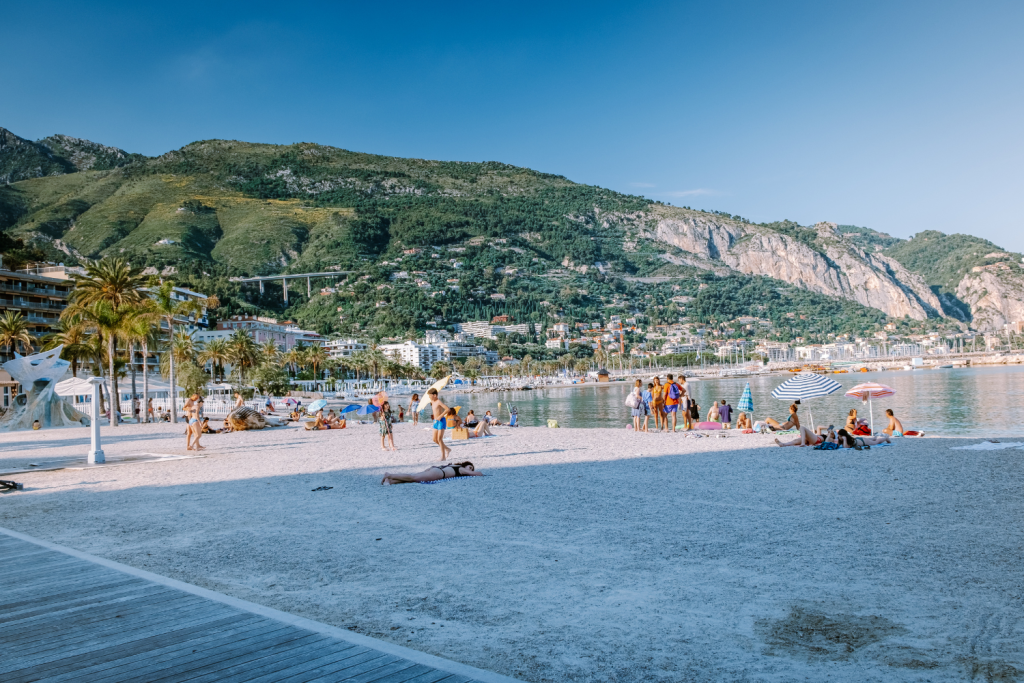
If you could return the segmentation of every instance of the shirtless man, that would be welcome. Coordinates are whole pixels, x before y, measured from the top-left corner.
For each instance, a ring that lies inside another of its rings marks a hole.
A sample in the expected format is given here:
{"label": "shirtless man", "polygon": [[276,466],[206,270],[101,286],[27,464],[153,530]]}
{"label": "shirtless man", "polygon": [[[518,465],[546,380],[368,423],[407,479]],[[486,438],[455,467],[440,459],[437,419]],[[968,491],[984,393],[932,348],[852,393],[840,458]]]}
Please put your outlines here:
{"label": "shirtless man", "polygon": [[428,390],[427,394],[431,404],[431,410],[433,422],[433,442],[439,445],[441,452],[441,460],[445,462],[448,452],[452,451],[444,442],[444,437],[446,429],[446,415],[448,408],[439,398],[437,390],[433,388]]}
{"label": "shirtless man", "polygon": [[892,409],[887,409],[886,414],[889,419],[889,425],[882,431],[887,435],[893,437],[902,437],[904,434],[904,429],[902,423],[895,417]]}

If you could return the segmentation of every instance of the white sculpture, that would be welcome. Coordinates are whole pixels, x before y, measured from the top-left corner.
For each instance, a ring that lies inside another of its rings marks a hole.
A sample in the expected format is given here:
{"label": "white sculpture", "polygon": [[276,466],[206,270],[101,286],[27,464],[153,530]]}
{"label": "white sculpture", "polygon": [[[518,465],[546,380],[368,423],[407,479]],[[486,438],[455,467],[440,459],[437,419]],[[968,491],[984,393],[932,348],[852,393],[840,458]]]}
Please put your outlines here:
{"label": "white sculpture", "polygon": [[88,417],[69,404],[54,392],[56,384],[66,373],[71,363],[60,358],[62,346],[45,352],[26,356],[15,353],[15,359],[1,365],[20,384],[22,393],[16,396],[11,405],[0,419],[0,431],[11,431],[23,429],[31,429],[34,421],[38,420],[42,428],[88,425],[90,421]]}

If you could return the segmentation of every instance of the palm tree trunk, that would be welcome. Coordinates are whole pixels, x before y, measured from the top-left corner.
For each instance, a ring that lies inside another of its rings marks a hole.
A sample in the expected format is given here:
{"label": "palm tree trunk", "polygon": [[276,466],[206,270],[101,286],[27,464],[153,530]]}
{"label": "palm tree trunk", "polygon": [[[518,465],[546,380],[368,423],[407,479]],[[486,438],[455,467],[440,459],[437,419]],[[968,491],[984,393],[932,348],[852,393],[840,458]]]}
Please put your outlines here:
{"label": "palm tree trunk", "polygon": [[149,418],[148,410],[149,404],[148,379],[148,369],[147,365],[148,355],[148,344],[144,339],[142,343],[143,366],[142,367],[143,399],[141,408],[142,418],[142,422],[149,423]]}
{"label": "palm tree trunk", "polygon": [[172,317],[168,317],[169,332],[170,338],[170,343],[168,348],[169,358],[169,378],[170,386],[169,388],[171,412],[171,421],[176,424],[178,421],[177,417],[176,398],[175,371],[174,361],[173,342],[174,336],[173,332],[174,326]]}
{"label": "palm tree trunk", "polygon": [[113,428],[117,426],[117,414],[119,411],[119,402],[120,402],[114,363],[115,347],[115,339],[113,334],[108,340],[108,347],[109,367],[111,380],[110,419],[110,424]]}

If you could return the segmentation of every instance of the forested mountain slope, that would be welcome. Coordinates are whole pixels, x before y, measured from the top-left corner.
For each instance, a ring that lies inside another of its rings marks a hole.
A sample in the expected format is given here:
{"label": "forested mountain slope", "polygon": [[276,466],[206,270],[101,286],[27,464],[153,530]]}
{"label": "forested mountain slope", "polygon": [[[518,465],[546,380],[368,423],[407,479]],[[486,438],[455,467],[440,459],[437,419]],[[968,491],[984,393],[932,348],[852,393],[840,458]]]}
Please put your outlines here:
{"label": "forested mountain slope", "polygon": [[[769,277],[818,294],[845,299],[899,318],[979,317],[994,325],[999,317],[979,314],[997,304],[975,288],[957,295],[961,282],[954,283],[934,259],[916,256],[917,237],[906,242],[864,229],[823,223],[808,228],[788,221],[757,226],[733,216],[678,208],[498,162],[446,162],[378,156],[307,143],[281,146],[222,140],[201,141],[151,159],[58,134],[34,144],[0,130],[0,179],[11,184],[0,185],[0,228],[64,262],[121,254],[151,266],[190,269],[218,277],[332,269],[374,271],[374,278],[391,276],[402,251],[424,247],[469,269],[507,266],[529,277],[623,277],[693,277],[701,272]],[[945,245],[959,251],[955,239]]]}

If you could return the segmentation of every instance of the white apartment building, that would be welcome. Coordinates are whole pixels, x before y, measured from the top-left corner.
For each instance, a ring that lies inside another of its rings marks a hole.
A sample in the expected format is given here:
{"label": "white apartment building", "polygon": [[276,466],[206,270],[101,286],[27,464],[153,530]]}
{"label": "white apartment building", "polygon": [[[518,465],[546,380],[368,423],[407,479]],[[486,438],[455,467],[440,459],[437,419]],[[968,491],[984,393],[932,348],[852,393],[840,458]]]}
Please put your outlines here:
{"label": "white apartment building", "polygon": [[454,325],[456,332],[472,335],[476,337],[480,337],[492,339],[496,339],[498,334],[503,332],[508,333],[518,333],[528,336],[532,335],[531,324],[492,324],[486,321],[475,321],[464,323],[458,323]]}
{"label": "white apartment building", "polygon": [[568,341],[560,337],[554,337],[546,340],[545,345],[546,348],[555,349],[559,349],[568,348]]}
{"label": "white apartment building", "polygon": [[379,350],[403,363],[416,366],[425,371],[429,371],[433,363],[444,360],[444,354],[440,346],[429,344],[421,344],[411,341],[407,341],[399,344],[386,344],[378,346]]}
{"label": "white apartment building", "polygon": [[771,361],[786,361],[792,358],[793,354],[788,343],[778,342],[764,342],[756,347],[754,351],[766,357]]}
{"label": "white apartment building", "polygon": [[325,342],[324,346],[330,357],[335,359],[342,358],[348,358],[360,351],[368,348],[368,345],[359,342],[354,339],[336,339]]}
{"label": "white apartment building", "polygon": [[319,333],[301,329],[288,323],[280,323],[278,319],[246,315],[240,315],[218,322],[216,330],[200,330],[194,334],[192,338],[205,343],[217,338],[227,339],[237,330],[244,330],[259,345],[271,339],[281,351],[288,351],[300,343],[306,346],[321,345],[325,342]]}

